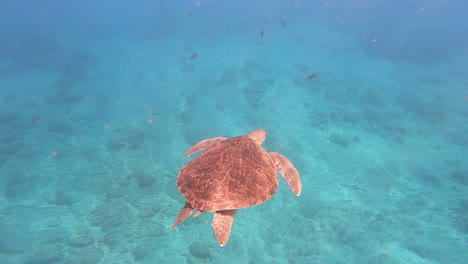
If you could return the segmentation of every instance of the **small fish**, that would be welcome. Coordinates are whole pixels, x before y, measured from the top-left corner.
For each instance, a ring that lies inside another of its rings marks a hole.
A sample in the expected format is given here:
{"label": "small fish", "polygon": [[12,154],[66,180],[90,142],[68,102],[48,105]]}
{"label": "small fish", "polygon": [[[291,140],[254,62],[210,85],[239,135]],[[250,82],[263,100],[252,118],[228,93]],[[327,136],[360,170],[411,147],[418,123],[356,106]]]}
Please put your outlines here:
{"label": "small fish", "polygon": [[189,11],[185,14],[188,16],[192,16],[193,14],[193,12],[191,11]]}
{"label": "small fish", "polygon": [[267,31],[263,29],[263,31],[262,29],[260,33],[262,38],[266,36],[267,35]]}
{"label": "small fish", "polygon": [[283,27],[286,26],[286,21],[282,19],[280,19],[280,23]]}
{"label": "small fish", "polygon": [[308,75],[307,78],[308,80],[317,78],[318,76],[318,74],[316,73],[312,73]]}
{"label": "small fish", "polygon": [[197,52],[196,52],[192,54],[189,59],[192,60],[196,58],[197,58],[198,54]]}

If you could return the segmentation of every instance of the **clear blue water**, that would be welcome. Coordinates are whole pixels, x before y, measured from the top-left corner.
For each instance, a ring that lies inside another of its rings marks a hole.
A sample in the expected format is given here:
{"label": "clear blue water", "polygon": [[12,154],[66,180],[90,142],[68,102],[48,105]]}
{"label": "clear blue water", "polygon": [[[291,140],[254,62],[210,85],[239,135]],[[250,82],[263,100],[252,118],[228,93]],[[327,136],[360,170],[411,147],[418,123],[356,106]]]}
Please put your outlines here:
{"label": "clear blue water", "polygon": [[[3,0],[0,12],[0,263],[465,263],[468,258],[468,36],[467,5],[460,1],[218,1],[121,0],[49,1]],[[219,136],[231,137],[246,134],[260,127],[270,132],[263,148],[286,155],[299,171],[303,187],[302,194],[296,198],[281,177],[278,192],[266,203],[237,212],[229,242],[224,248],[219,246],[211,226],[212,213],[205,213],[196,218],[189,218],[175,229],[170,229],[185,201],[175,184],[178,172],[188,161],[181,156],[192,145],[203,139]]]}

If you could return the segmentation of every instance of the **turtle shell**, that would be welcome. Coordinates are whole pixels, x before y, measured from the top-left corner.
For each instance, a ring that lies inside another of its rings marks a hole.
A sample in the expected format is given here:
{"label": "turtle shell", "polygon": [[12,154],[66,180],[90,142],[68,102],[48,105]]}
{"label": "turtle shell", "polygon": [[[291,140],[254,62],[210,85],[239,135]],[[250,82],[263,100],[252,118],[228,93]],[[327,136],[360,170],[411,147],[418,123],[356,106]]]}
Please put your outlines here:
{"label": "turtle shell", "polygon": [[188,163],[180,171],[176,183],[180,191],[192,207],[204,211],[214,211],[244,208],[260,204],[271,198],[278,188],[278,178],[276,168],[268,153],[259,145],[247,136],[240,136],[223,140],[218,144],[206,150]]}

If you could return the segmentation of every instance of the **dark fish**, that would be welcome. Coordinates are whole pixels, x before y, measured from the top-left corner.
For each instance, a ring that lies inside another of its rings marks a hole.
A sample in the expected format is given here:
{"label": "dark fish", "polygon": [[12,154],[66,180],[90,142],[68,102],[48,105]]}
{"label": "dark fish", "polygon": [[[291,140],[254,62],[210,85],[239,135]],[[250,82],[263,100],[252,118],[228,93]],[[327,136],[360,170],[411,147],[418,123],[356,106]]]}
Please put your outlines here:
{"label": "dark fish", "polygon": [[280,19],[280,23],[282,26],[286,26],[286,21],[282,19]]}
{"label": "dark fish", "polygon": [[266,36],[267,32],[267,31],[263,29],[263,31],[262,29],[260,33],[262,38]]}
{"label": "dark fish", "polygon": [[317,78],[318,76],[318,74],[316,73],[312,73],[308,75],[307,78],[308,80]]}
{"label": "dark fish", "polygon": [[193,53],[189,59],[192,60],[196,58],[197,58],[198,54],[196,51],[195,53]]}

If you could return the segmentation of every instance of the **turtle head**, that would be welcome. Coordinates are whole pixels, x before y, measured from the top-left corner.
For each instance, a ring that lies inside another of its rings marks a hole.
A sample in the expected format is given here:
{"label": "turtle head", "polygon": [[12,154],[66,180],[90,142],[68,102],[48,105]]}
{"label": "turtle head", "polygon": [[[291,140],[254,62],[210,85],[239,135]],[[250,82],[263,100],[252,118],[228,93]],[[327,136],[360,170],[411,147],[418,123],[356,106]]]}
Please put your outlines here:
{"label": "turtle head", "polygon": [[252,139],[257,143],[260,145],[265,141],[267,134],[267,132],[261,129],[257,129],[253,131],[247,136]]}

